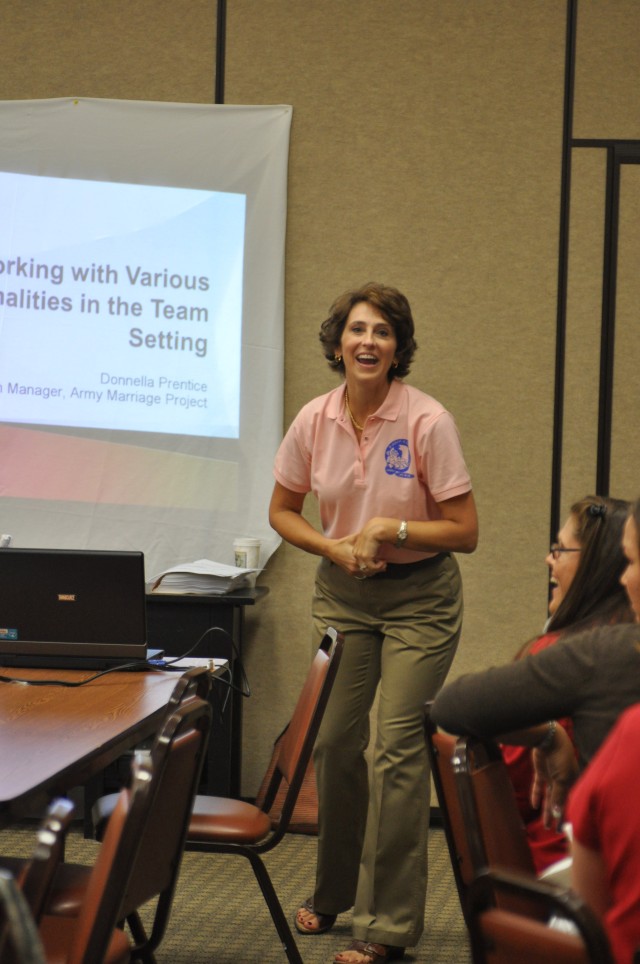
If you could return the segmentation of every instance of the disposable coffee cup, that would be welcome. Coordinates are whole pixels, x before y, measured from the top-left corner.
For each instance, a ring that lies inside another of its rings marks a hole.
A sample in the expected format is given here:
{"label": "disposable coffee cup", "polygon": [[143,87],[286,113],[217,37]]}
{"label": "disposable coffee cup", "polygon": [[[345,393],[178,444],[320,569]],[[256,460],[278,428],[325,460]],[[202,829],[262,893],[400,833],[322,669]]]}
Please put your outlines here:
{"label": "disposable coffee cup", "polygon": [[259,561],[261,541],[255,538],[242,537],[235,539],[233,544],[235,560],[235,567],[242,568],[257,569],[259,566]]}

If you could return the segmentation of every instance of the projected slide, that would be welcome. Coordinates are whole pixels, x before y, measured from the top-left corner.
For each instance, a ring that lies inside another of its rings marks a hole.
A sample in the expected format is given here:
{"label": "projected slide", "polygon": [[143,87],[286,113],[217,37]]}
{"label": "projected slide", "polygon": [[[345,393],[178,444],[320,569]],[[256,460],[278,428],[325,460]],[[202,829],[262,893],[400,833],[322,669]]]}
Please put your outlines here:
{"label": "projected slide", "polygon": [[0,101],[0,514],[15,546],[143,550],[148,575],[200,557],[233,564],[233,540],[240,535],[260,538],[262,566],[280,542],[268,521],[273,459],[283,431],[284,314],[287,163],[292,109],[287,106],[180,104],[65,97],[48,100]]}
{"label": "projected slide", "polygon": [[245,196],[236,193],[0,173],[0,421],[24,424],[161,433],[234,439],[239,437]]}

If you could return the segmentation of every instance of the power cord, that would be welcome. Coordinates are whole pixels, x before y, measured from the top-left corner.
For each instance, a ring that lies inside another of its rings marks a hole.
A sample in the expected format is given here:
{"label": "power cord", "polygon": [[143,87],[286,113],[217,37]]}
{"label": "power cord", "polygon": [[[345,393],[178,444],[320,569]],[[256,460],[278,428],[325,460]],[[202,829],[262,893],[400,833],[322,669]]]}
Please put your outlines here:
{"label": "power cord", "polygon": [[[246,698],[251,696],[250,686],[239,651],[233,638],[228,632],[220,627],[208,627],[186,653],[169,660],[137,660],[104,669],[83,680],[77,681],[54,679],[46,679],[36,680],[0,675],[0,682],[32,686],[61,686],[71,688],[83,686],[113,672],[124,671],[136,668],[141,669],[145,668],[170,670],[174,663],[183,660],[192,654],[209,634],[218,633],[224,636],[230,644],[233,652],[234,661],[239,665],[241,676],[241,685],[237,686],[232,680],[221,677],[216,677],[217,681],[229,689],[222,709],[224,713],[231,690]],[[181,671],[177,666],[172,671]]]}

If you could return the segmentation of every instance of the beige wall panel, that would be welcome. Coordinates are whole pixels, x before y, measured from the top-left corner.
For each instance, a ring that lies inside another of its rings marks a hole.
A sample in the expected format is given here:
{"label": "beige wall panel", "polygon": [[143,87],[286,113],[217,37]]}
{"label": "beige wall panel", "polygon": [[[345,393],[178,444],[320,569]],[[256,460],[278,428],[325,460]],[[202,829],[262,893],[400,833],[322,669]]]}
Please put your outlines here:
{"label": "beige wall panel", "polygon": [[561,503],[561,526],[571,505],[586,494],[595,492],[596,483],[599,374],[601,325],[606,155],[604,150],[574,149],[572,153],[572,176],[567,316],[562,480]]}
{"label": "beige wall panel", "polygon": [[574,134],[575,138],[595,138],[640,139],[640,113],[632,108],[638,87],[638,52],[640,48],[640,4],[635,0],[579,0],[576,51]]}
{"label": "beige wall panel", "polygon": [[[565,22],[562,3],[406,2],[401,5],[363,0],[317,4],[272,0],[257,5],[237,0],[229,5],[226,93],[228,103],[289,103],[293,105],[287,255],[285,426],[305,401],[337,384],[321,357],[316,332],[334,297],[346,287],[374,278],[398,285],[409,295],[417,321],[419,349],[409,380],[442,400],[457,417],[481,515],[481,545],[476,555],[463,559],[467,615],[463,642],[453,673],[509,657],[520,643],[541,628],[545,615],[549,501]],[[284,721],[308,661],[310,597],[315,561],[288,547],[281,548],[262,579],[271,592],[252,617],[248,653],[249,676],[261,687],[266,670],[270,685],[246,706],[245,789],[249,792],[264,755],[264,740]],[[269,701],[269,686],[281,678],[286,699]]]}
{"label": "beige wall panel", "polygon": [[616,348],[615,352],[611,468],[611,490],[631,499],[640,497],[640,436],[638,430],[638,413],[640,409],[640,356],[639,337],[640,273],[638,269],[640,262],[640,165],[624,165],[621,174],[620,205],[620,226],[618,244],[618,266],[616,312]]}
{"label": "beige wall panel", "polygon": [[35,99],[70,96],[188,102],[214,102],[216,6],[211,0],[176,3],[171,0],[27,0],[4,0],[2,24],[2,58],[0,62],[0,99]]}

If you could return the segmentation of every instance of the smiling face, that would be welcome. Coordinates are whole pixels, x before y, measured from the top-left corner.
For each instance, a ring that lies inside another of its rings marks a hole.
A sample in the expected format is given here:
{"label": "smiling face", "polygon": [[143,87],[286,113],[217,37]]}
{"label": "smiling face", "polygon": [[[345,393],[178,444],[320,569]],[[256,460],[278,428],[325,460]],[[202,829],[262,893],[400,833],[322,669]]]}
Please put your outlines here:
{"label": "smiling face", "polygon": [[627,561],[627,565],[621,577],[620,581],[625,589],[635,616],[636,622],[640,622],[640,558],[639,535],[637,527],[633,518],[629,517],[626,522],[622,542],[623,550]]}
{"label": "smiling face", "polygon": [[388,386],[388,374],[395,359],[397,341],[393,327],[376,309],[366,302],[360,302],[351,309],[344,326],[339,349],[342,356],[348,383],[356,382],[374,389]]}
{"label": "smiling face", "polygon": [[[568,591],[577,571],[580,559],[580,551],[558,551],[556,560],[552,551],[547,555],[546,562],[550,569],[552,589],[551,598],[549,604],[549,615],[554,614]],[[580,550],[581,546],[576,533],[576,518],[571,514],[558,533],[557,547],[561,550]]]}

